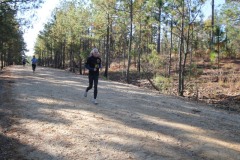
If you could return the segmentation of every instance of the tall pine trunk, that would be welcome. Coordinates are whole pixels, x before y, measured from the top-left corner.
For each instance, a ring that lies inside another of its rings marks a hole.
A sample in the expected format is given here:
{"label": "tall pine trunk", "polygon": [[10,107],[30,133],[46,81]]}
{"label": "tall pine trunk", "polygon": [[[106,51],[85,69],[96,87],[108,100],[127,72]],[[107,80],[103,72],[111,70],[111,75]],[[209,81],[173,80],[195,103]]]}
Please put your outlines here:
{"label": "tall pine trunk", "polygon": [[129,44],[128,59],[127,74],[127,83],[130,83],[129,75],[130,73],[131,59],[132,45],[132,37],[133,23],[133,0],[131,0],[130,3],[130,31],[129,40]]}
{"label": "tall pine trunk", "polygon": [[104,77],[106,77],[107,79],[108,75],[109,61],[109,57],[110,43],[110,21],[109,12],[107,16],[108,16],[107,32],[107,41],[106,48],[105,63],[105,68]]}
{"label": "tall pine trunk", "polygon": [[141,27],[142,29],[141,21],[140,19],[140,27],[139,40],[139,44],[138,48],[139,46],[138,51],[138,73],[140,74],[141,69],[140,65],[141,67],[141,58],[142,46],[141,45],[142,41],[141,43],[142,39],[142,34]]}
{"label": "tall pine trunk", "polygon": [[159,5],[159,16],[158,14],[159,18],[158,16],[159,20],[158,29],[158,34],[157,47],[157,51],[160,55],[161,47],[161,12],[162,14],[161,9],[161,5]]}
{"label": "tall pine trunk", "polygon": [[185,10],[184,4],[185,6],[184,0],[182,2],[182,11],[181,26],[181,33],[180,42],[179,57],[179,77],[178,92],[179,96],[183,96],[184,90],[184,69],[182,63],[183,56],[182,58],[184,51],[184,20],[185,16],[184,11],[185,13],[184,9]]}
{"label": "tall pine trunk", "polygon": [[173,43],[173,21],[171,18],[171,22],[169,23],[171,23],[171,27],[170,40],[170,45],[169,58],[169,62],[168,75],[170,78],[171,72],[172,58]]}

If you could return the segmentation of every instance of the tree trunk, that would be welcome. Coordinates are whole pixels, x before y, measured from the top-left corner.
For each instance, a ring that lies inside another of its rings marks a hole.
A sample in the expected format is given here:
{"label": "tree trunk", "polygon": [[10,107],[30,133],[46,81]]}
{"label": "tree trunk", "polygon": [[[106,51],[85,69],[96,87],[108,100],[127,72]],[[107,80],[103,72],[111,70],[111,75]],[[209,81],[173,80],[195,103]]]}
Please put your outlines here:
{"label": "tree trunk", "polygon": [[109,40],[110,36],[110,25],[109,27],[110,23],[110,18],[108,13],[107,17],[108,15],[108,19],[107,32],[107,40],[106,49],[105,64],[105,68],[104,77],[108,78],[106,77],[108,77],[108,73],[109,61],[109,56],[110,42],[110,38]]}
{"label": "tree trunk", "polygon": [[127,75],[127,83],[130,83],[129,75],[130,73],[131,59],[132,44],[132,37],[133,23],[133,0],[131,0],[130,3],[130,30],[129,41],[129,45],[128,60]]}
{"label": "tree trunk", "polygon": [[[218,46],[218,69],[220,69],[220,43],[219,45],[220,41],[220,34],[218,36],[218,44],[217,42]],[[220,33],[220,31],[218,32]]]}
{"label": "tree trunk", "polygon": [[127,38],[128,37],[124,37],[125,40],[123,42],[123,46],[122,50],[123,56],[123,66],[122,75],[127,75],[125,74],[126,70],[126,61],[125,63],[126,57],[126,52],[127,48],[126,50],[127,44],[126,46]]}
{"label": "tree trunk", "polygon": [[0,59],[1,65],[1,71],[3,68],[3,41],[1,41],[1,47],[0,48],[1,48],[0,52],[0,56],[1,60]]}
{"label": "tree trunk", "polygon": [[213,49],[214,39],[214,0],[212,0],[212,16],[211,29],[211,51]]}
{"label": "tree trunk", "polygon": [[66,44],[66,40],[64,40],[62,51],[62,59],[63,69],[65,69],[65,56]]}
{"label": "tree trunk", "polygon": [[185,6],[184,1],[182,1],[182,11],[181,26],[181,38],[180,42],[179,57],[179,83],[178,92],[179,96],[183,96],[184,90],[184,77],[183,70],[182,61],[182,57],[184,50],[184,15],[185,17],[184,11],[184,7],[185,9],[184,4]]}
{"label": "tree trunk", "polygon": [[[4,49],[3,54],[3,60],[4,64],[3,62],[3,67],[6,67],[7,58],[6,54],[7,55],[6,51],[7,53],[6,49]],[[7,48],[6,44],[5,43],[5,48]]]}
{"label": "tree trunk", "polygon": [[160,55],[161,47],[161,18],[162,8],[161,10],[162,6],[160,4],[159,7],[159,16],[158,14],[159,18],[158,16],[159,20],[158,29],[158,34],[157,47],[157,51]]}
{"label": "tree trunk", "polygon": [[139,38],[139,42],[138,55],[138,72],[140,75],[141,69],[141,55],[142,49],[141,42],[142,44],[141,40],[142,41],[141,37],[142,39],[142,35],[141,32],[142,34],[141,27],[142,27],[141,24],[141,19],[140,22],[140,29]]}
{"label": "tree trunk", "polygon": [[80,43],[79,48],[79,55],[78,53],[79,57],[79,62],[78,60],[79,64],[78,63],[79,67],[79,74],[82,75],[82,64],[81,51],[81,37],[79,43],[80,41],[79,45]]}
{"label": "tree trunk", "polygon": [[183,68],[183,72],[185,72],[185,68],[187,59],[187,55],[188,55],[190,51],[189,52],[190,38],[190,32],[191,24],[189,24],[188,27],[187,34],[186,47],[186,51],[184,55]]}
{"label": "tree trunk", "polygon": [[191,35],[191,41],[192,39],[191,43],[190,56],[190,66],[189,75],[190,75],[189,78],[191,76],[192,72],[192,62],[193,50],[193,46],[194,32],[194,26],[192,26]]}
{"label": "tree trunk", "polygon": [[168,74],[169,78],[171,74],[171,70],[172,56],[173,42],[173,21],[171,18],[171,26],[170,41],[170,46],[169,59],[169,63]]}

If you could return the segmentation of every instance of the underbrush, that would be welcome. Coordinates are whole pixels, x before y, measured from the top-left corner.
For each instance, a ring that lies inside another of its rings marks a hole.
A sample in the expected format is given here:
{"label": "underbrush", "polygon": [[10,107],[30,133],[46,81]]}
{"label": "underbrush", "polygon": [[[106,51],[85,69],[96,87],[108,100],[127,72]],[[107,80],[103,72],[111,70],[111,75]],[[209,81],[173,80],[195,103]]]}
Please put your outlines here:
{"label": "underbrush", "polygon": [[[210,64],[212,62],[206,63],[208,62],[203,63],[199,62],[199,64],[192,65],[188,71],[185,76],[185,88],[184,97],[195,100],[209,103],[220,108],[224,108],[229,110],[240,111],[240,65],[239,61],[235,60],[227,60],[221,60],[220,66],[219,70],[216,66]],[[148,88],[154,90],[157,88],[160,93],[172,95],[178,95],[178,74],[173,71],[169,77],[162,75],[157,75],[150,73],[138,73],[135,67],[131,67],[130,76],[130,83],[137,86],[142,87]],[[113,64],[109,72],[108,80],[118,81],[126,83],[126,75],[119,65],[119,63],[117,67]],[[154,82],[155,87],[150,83]]]}

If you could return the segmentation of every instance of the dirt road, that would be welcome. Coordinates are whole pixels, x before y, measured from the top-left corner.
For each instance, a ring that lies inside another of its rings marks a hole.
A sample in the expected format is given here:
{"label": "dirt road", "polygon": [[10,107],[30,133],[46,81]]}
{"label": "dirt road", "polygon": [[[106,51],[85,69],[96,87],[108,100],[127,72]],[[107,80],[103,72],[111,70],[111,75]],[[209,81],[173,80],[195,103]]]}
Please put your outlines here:
{"label": "dirt road", "polygon": [[87,84],[87,77],[78,75],[60,70],[38,67],[35,74],[33,74],[30,67],[13,66],[6,69],[6,71],[0,77],[0,159],[25,159],[58,160],[128,160],[199,160],[203,159],[230,160],[240,160],[240,115],[236,113],[232,113],[222,110],[218,110],[209,106],[169,96],[161,95],[148,90],[125,84],[114,82],[99,80],[99,105],[95,105],[90,101],[94,92],[90,91],[87,98],[84,98],[83,94]]}

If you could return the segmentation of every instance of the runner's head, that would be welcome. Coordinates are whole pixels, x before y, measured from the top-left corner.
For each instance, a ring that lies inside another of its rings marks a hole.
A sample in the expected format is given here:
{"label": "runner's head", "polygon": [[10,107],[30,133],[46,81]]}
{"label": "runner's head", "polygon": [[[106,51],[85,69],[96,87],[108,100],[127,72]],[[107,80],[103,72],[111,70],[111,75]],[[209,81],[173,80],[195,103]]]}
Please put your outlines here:
{"label": "runner's head", "polygon": [[90,53],[90,55],[95,57],[99,57],[100,55],[97,48],[94,48]]}

